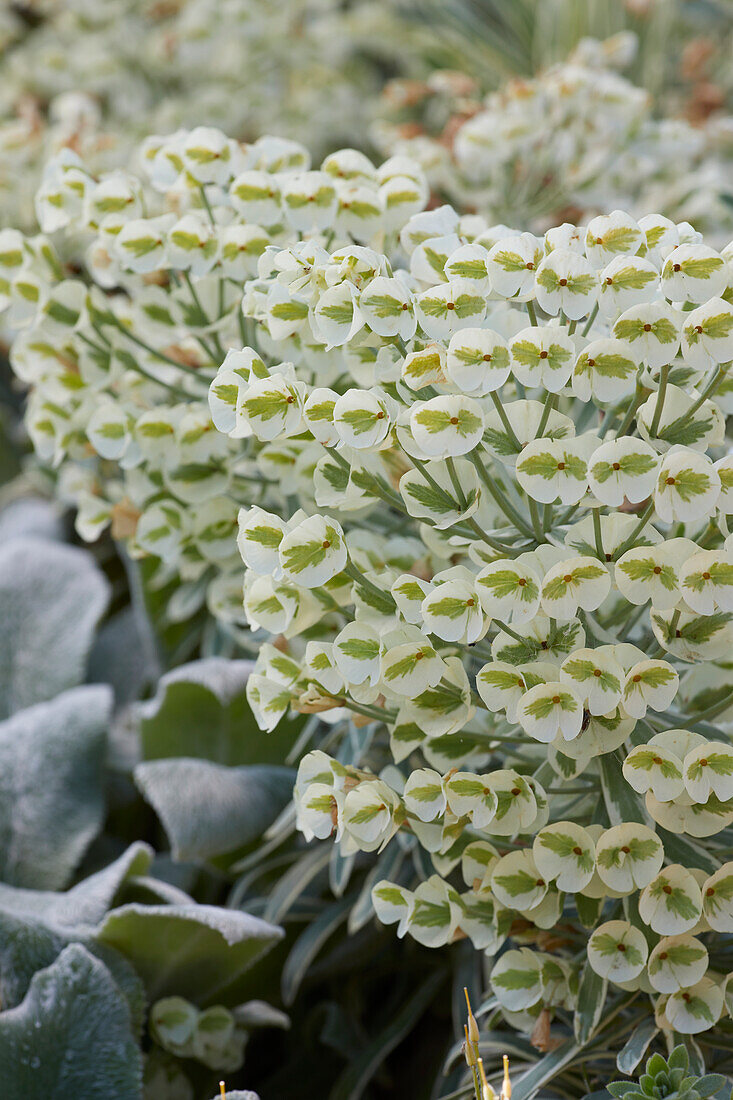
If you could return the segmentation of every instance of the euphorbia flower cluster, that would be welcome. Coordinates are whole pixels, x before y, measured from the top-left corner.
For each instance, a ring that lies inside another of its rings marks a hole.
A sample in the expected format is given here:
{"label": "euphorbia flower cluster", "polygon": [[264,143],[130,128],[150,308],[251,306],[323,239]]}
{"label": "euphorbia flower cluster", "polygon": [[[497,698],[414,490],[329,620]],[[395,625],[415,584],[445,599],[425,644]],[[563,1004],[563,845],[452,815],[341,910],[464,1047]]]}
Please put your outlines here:
{"label": "euphorbia flower cluster", "polygon": [[650,995],[660,1027],[691,1033],[709,1028],[728,1010],[728,970],[719,934],[733,929],[733,865],[725,861],[733,819],[733,755],[728,736],[733,686],[726,662],[733,637],[733,544],[728,531],[733,464],[724,444],[733,348],[733,249],[714,250],[686,223],[616,211],[537,236],[444,206],[426,212],[427,186],[412,160],[396,157],[377,167],[353,149],[335,153],[314,172],[302,147],[269,138],[244,148],[216,131],[197,130],[143,147],[148,183],[125,174],[95,181],[68,155],[50,167],[37,201],[43,225],[87,233],[90,286],[62,274],[47,239],[5,235],[0,252],[13,322],[27,326],[14,348],[15,369],[32,386],[28,423],[36,445],[80,503],[80,531],[93,538],[109,518],[129,524],[131,549],[158,556],[162,578],[183,577],[173,614],[183,616],[202,598],[237,639],[260,645],[247,695],[262,730],[271,730],[289,711],[322,714],[328,742],[302,757],[295,792],[299,827],[308,838],[333,839],[345,857],[374,852],[371,901],[379,918],[435,948],[464,936],[492,958],[491,985],[509,1022],[530,1031],[540,1015],[574,1009],[587,974]]}

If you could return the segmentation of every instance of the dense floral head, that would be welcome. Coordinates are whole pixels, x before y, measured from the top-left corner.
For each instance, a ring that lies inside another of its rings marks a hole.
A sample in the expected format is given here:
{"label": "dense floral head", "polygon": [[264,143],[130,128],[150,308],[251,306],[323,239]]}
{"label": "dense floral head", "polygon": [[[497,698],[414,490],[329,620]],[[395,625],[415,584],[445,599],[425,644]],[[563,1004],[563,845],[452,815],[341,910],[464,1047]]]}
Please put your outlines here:
{"label": "dense floral head", "polygon": [[[403,156],[376,165],[355,150],[341,150],[314,169],[303,146],[270,137],[246,147],[201,128],[144,144],[142,178],[122,173],[97,180],[69,154],[50,165],[36,202],[43,229],[73,234],[87,245],[84,277],[66,278],[48,238],[5,232],[0,250],[5,301],[21,332],[12,352],[16,371],[31,387],[27,424],[40,456],[58,467],[63,491],[79,505],[78,530],[91,539],[110,521],[134,554],[155,556],[160,584],[177,583],[168,615],[185,620],[205,602],[223,634],[259,652],[247,695],[261,729],[270,731],[288,712],[320,714],[328,752],[314,748],[300,762],[295,794],[299,826],[307,838],[333,838],[344,856],[375,852],[371,902],[379,918],[432,947],[465,937],[493,958],[492,986],[509,1022],[531,1032],[539,1016],[577,1007],[580,987],[638,989],[651,997],[660,1025],[691,1034],[714,1025],[727,1007],[727,968],[718,935],[733,927],[733,866],[726,861],[726,832],[733,824],[733,684],[727,661],[733,637],[733,543],[727,531],[733,464],[725,445],[733,340],[731,252],[712,248],[687,223],[617,211],[537,236],[443,206],[429,210],[423,172]],[[546,935],[561,919],[568,936]]]}

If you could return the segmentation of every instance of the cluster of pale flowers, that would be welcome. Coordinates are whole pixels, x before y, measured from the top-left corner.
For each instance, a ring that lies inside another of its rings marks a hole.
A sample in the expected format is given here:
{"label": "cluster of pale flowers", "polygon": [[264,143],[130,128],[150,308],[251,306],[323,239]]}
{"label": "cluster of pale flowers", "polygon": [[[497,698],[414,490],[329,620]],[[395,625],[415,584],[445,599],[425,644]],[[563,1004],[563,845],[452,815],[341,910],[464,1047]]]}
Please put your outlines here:
{"label": "cluster of pale flowers", "polygon": [[384,99],[382,117],[372,128],[373,139],[383,152],[410,156],[422,164],[432,185],[455,204],[515,220],[520,217],[525,228],[546,228],[560,211],[573,209],[573,218],[586,218],[618,206],[638,216],[654,209],[674,218],[691,220],[719,245],[733,235],[733,214],[724,197],[730,194],[730,167],[733,154],[733,118],[715,115],[698,127],[680,118],[658,115],[651,95],[615,70],[629,63],[637,46],[630,31],[603,42],[584,39],[566,62],[557,64],[532,79],[513,80],[481,101],[455,73],[437,74],[426,84],[416,119],[406,130],[401,120],[399,87]]}
{"label": "cluster of pale flowers", "polygon": [[167,133],[192,121],[217,126],[244,139],[271,132],[306,140],[310,148],[325,151],[366,134],[371,100],[380,76],[372,57],[393,60],[390,43],[399,40],[404,52],[410,44],[393,30],[395,14],[390,3],[359,0],[347,7],[336,0],[218,0],[212,10],[211,0],[178,0],[174,3],[150,3],[145,0],[111,0],[92,4],[87,0],[66,0],[62,5],[32,2],[16,13],[10,7],[0,21],[0,223],[25,228],[32,227],[32,197],[47,159],[65,146],[80,154],[92,171],[101,172],[128,164],[134,146],[150,132]]}
{"label": "cluster of pale flowers", "polygon": [[[38,456],[58,471],[59,495],[77,508],[77,530],[84,539],[94,539],[111,523],[116,537],[131,536],[130,552],[162,558],[156,581],[180,583],[167,612],[173,620],[187,619],[203,604],[228,632],[241,640],[247,625],[241,599],[241,562],[234,538],[240,505],[257,501],[279,507],[295,491],[307,492],[311,473],[296,449],[277,445],[245,447],[238,432],[231,439],[214,430],[208,405],[209,386],[224,358],[239,379],[251,369],[267,373],[258,355],[232,350],[247,341],[248,324],[240,309],[243,286],[257,274],[263,253],[286,249],[317,224],[332,239],[392,237],[428,197],[422,173],[401,161],[386,161],[378,168],[352,150],[332,154],[313,172],[304,146],[274,137],[244,146],[207,127],[146,141],[139,151],[140,173],[114,171],[95,179],[79,156],[65,149],[47,165],[35,202],[41,234],[29,237],[14,229],[0,231],[0,306],[14,335],[11,357],[14,372],[31,390],[25,421]],[[309,357],[309,369],[330,380],[339,374],[340,354],[311,338],[310,343],[292,339],[295,354]]]}
{"label": "cluster of pale flowers", "polygon": [[[301,761],[295,792],[298,825],[307,838],[334,838],[345,857],[374,852],[372,903],[378,916],[433,947],[467,936],[479,950],[500,955],[490,977],[499,1005],[518,1028],[576,1004],[581,960],[604,981],[652,995],[660,1026],[689,1033],[712,1027],[730,1005],[724,952],[715,934],[733,929],[733,865],[724,861],[733,814],[733,754],[727,738],[733,695],[726,659],[733,641],[733,541],[728,534],[733,465],[724,444],[733,354],[732,251],[712,249],[689,224],[617,211],[537,236],[442,207],[425,212],[427,188],[420,168],[398,156],[377,167],[353,149],[333,154],[314,172],[300,146],[270,138],[243,148],[216,131],[201,129],[144,144],[145,182],[119,173],[96,181],[68,153],[50,166],[36,201],[44,236],[26,239],[10,230],[0,238],[0,287],[19,335],[12,350],[15,370],[31,388],[27,421],[37,452],[58,468],[62,492],[77,499],[80,532],[92,539],[113,516],[133,552],[157,555],[164,576],[180,578],[178,615],[202,601],[239,638],[262,643],[247,694],[260,727],[268,732],[290,711],[323,715],[326,741]],[[86,235],[89,284],[63,274],[47,233]],[[547,937],[562,913],[562,937]]]}

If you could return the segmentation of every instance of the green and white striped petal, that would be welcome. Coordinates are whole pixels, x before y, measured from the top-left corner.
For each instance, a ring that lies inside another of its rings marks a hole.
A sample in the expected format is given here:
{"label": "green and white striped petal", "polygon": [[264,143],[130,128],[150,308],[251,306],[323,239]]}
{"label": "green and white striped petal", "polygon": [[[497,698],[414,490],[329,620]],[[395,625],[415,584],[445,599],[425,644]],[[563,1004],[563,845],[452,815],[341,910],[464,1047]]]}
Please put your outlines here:
{"label": "green and white striped petal", "polygon": [[445,368],[446,375],[460,391],[469,395],[482,396],[501,388],[510,376],[511,371],[509,350],[503,337],[490,328],[467,328],[453,334],[449,343]]}
{"label": "green and white striped petal", "polygon": [[490,884],[490,878],[492,870],[499,858],[499,854],[494,846],[486,841],[473,841],[466,846],[461,856],[461,872],[465,884],[476,892],[485,890]]}
{"label": "green and white striped petal", "polygon": [[554,326],[529,327],[520,331],[509,342],[512,373],[520,382],[529,387],[540,387],[557,394],[565,387],[572,373],[575,356],[575,345],[565,330]]}
{"label": "green and white striped petal", "polygon": [[513,236],[505,236],[491,247],[486,264],[493,292],[503,298],[524,301],[534,298],[536,273],[544,254],[542,240],[529,233]]}
{"label": "green and white striped petal", "polygon": [[649,259],[638,256],[617,256],[600,271],[599,308],[602,315],[613,320],[621,313],[634,306],[652,301],[657,297],[659,282],[659,271]]}
{"label": "green and white striped petal", "polygon": [[597,299],[598,293],[598,276],[584,256],[569,249],[558,247],[545,257],[537,270],[536,283],[536,295],[539,306],[553,317],[561,312],[571,320],[578,320],[590,313]]}
{"label": "green and white striped petal", "polygon": [[588,481],[592,492],[601,503],[613,508],[618,508],[627,500],[633,504],[641,503],[651,495],[656,483],[659,460],[655,451],[648,443],[630,436],[624,436],[603,444],[594,451],[588,463]]}
{"label": "green and white striped petal", "polygon": [[305,588],[316,588],[326,583],[343,570],[347,561],[347,552],[342,528],[337,521],[325,516],[316,515],[305,519],[284,536],[279,545],[279,559],[284,578]]}
{"label": "green and white striped petal", "polygon": [[653,370],[673,361],[679,349],[682,315],[666,302],[660,300],[653,302],[632,306],[623,313],[614,324],[613,335],[629,346],[630,353]]}
{"label": "green and white striped petal", "polygon": [[517,708],[517,719],[525,732],[536,740],[549,745],[561,736],[566,741],[570,741],[580,733],[583,717],[583,708],[581,699],[576,690],[565,683],[552,682],[538,685],[524,695]]}
{"label": "green and white striped petal", "polygon": [[628,672],[624,684],[622,705],[627,714],[636,719],[644,718],[648,708],[658,712],[666,710],[676,697],[679,686],[679,676],[676,670],[667,662],[659,660],[647,660],[636,663]]}
{"label": "green and white striped petal", "polygon": [[480,441],[484,430],[484,418],[481,406],[473,398],[457,395],[432,398],[426,402],[414,403],[409,417],[410,427],[415,442],[426,456],[436,458],[456,457],[473,450]]}
{"label": "green and white striped petal", "polygon": [[486,312],[486,299],[484,294],[477,291],[474,283],[466,279],[456,279],[427,289],[417,296],[414,301],[415,313],[420,327],[431,340],[449,340],[454,333],[464,328],[475,327],[482,322]]}
{"label": "green and white striped petal", "polygon": [[591,612],[599,607],[610,591],[611,579],[607,569],[594,558],[580,555],[565,559],[549,569],[543,580],[541,601],[543,610],[549,617],[567,621],[573,618],[578,608]]}
{"label": "green and white striped petal", "polygon": [[407,927],[410,934],[416,941],[427,947],[441,947],[452,940],[461,916],[460,898],[456,891],[438,876],[434,875],[418,886],[413,895],[413,908],[407,922]]}
{"label": "green and white striped petal", "polygon": [[[637,424],[641,437],[662,452],[668,452],[672,449],[684,448],[703,454],[710,447],[722,444],[725,432],[725,422],[721,410],[713,401],[705,400],[700,404],[695,393],[689,394],[679,386],[669,382],[663,396],[661,386],[641,405],[637,413]],[[658,403],[662,408],[657,427],[652,431]]]}
{"label": "green and white striped petal", "polygon": [[534,840],[532,849],[535,863],[541,875],[547,880],[553,881],[560,891],[569,892],[582,891],[592,878],[595,870],[595,845],[588,831],[571,821],[560,821],[547,826],[540,830]]}
{"label": "green and white striped petal", "polygon": [[[439,683],[445,670],[445,665],[425,636],[414,627],[408,627],[407,632],[412,640],[401,642],[390,640],[390,634],[383,642],[383,650],[381,660],[381,678],[384,684],[398,695],[413,698]],[[405,635],[405,629],[392,632],[392,635]]]}
{"label": "green and white striped petal", "polygon": [[596,865],[599,877],[609,889],[620,894],[628,894],[637,889],[642,889],[654,880],[661,869],[664,859],[664,851],[662,843],[654,831],[644,824],[626,823],[605,830],[596,844]]}
{"label": "green and white striped petal", "polygon": [[659,802],[669,802],[678,797],[684,789],[682,762],[674,753],[657,745],[641,745],[633,749],[626,758],[623,765],[624,778],[637,793],[644,794],[650,790]]}
{"label": "green and white striped petal", "polygon": [[733,307],[721,298],[715,297],[686,314],[682,334],[682,353],[686,362],[695,369],[705,371],[715,364],[730,362],[733,358]]}
{"label": "green and white striped petal", "polygon": [[479,830],[488,828],[496,813],[498,806],[498,797],[489,784],[490,776],[458,771],[445,781],[445,791],[448,805],[452,813],[459,817],[470,816],[472,825]]}
{"label": "green and white striped petal", "polygon": [[561,681],[572,685],[591,715],[605,715],[615,710],[622,698],[623,670],[610,652],[603,652],[599,649],[586,648],[577,650],[562,662],[560,673]]}
{"label": "green and white striped petal", "polygon": [[519,703],[526,689],[525,679],[517,668],[505,662],[493,661],[481,667],[476,676],[477,691],[489,710],[493,712],[505,711],[508,721],[515,722]]}
{"label": "green and white striped petal", "polygon": [[615,579],[617,587],[626,600],[637,605],[646,604],[649,599],[656,610],[668,611],[676,607],[681,599],[679,576],[682,565],[694,551],[695,545],[691,540],[679,538],[668,540],[653,547],[640,547],[629,550],[620,557],[615,566]]}
{"label": "green and white striped petal", "polygon": [[580,401],[594,401],[601,404],[615,404],[633,391],[640,364],[625,342],[613,337],[604,337],[595,340],[585,346],[575,361],[572,376],[573,392]]}
{"label": "green and white striped petal", "polygon": [[687,605],[697,614],[710,616],[717,611],[733,612],[733,562],[729,554],[725,551],[700,550],[689,557],[680,569],[680,589]]}
{"label": "green and white striped petal", "polygon": [[417,324],[413,304],[413,295],[402,279],[379,276],[372,280],[362,293],[359,302],[359,310],[369,328],[378,335],[385,338],[398,336],[405,341],[411,340],[415,333]]}
{"label": "green and white striped petal", "polygon": [[488,627],[488,623],[485,619],[476,583],[472,580],[451,579],[435,585],[425,598],[421,606],[421,612],[425,630],[446,641],[472,644],[484,635]]}
{"label": "green and white striped petal", "polygon": [[439,773],[431,769],[420,769],[411,773],[406,782],[402,797],[408,811],[424,822],[430,822],[441,816],[445,811],[447,802],[443,779]]}
{"label": "green and white striped petal", "polygon": [[278,577],[282,576],[279,554],[280,544],[287,530],[287,524],[278,516],[256,506],[240,509],[237,520],[238,524],[237,547],[246,566],[257,574]]}
{"label": "green and white striped petal", "polygon": [[636,978],[643,972],[648,956],[648,947],[644,933],[625,920],[613,920],[604,923],[594,930],[588,944],[588,961],[595,972],[601,977],[619,983],[630,981]]}
{"label": "green and white striped petal", "polygon": [[634,257],[646,243],[644,232],[634,218],[629,214],[617,209],[608,214],[601,214],[591,219],[587,225],[584,242],[585,253],[588,259],[595,268],[600,269],[615,257]]}
{"label": "green and white striped petal", "polygon": [[517,624],[522,624],[534,619],[540,604],[540,579],[528,564],[520,564],[512,559],[501,558],[484,567],[476,577],[476,585],[484,612],[490,617]]}
{"label": "green and white striped petal", "polygon": [[[460,521],[469,517],[477,511],[481,497],[481,490],[477,472],[470,461],[458,457],[454,462],[454,477],[444,460],[430,460],[423,467],[409,470],[400,478],[399,491],[409,515],[420,520],[426,520],[438,530],[449,530]],[[455,481],[460,485],[462,498],[458,497]]]}
{"label": "green and white striped petal", "polygon": [[398,938],[404,937],[414,904],[414,896],[412,892],[401,886],[386,880],[381,880],[372,887],[371,898],[377,918],[385,925],[398,924],[397,933]]}
{"label": "green and white striped petal", "polygon": [[706,804],[712,794],[723,802],[733,798],[733,748],[728,744],[721,741],[708,741],[690,750],[685,757],[683,763],[684,788],[695,803]]}
{"label": "green and white striped petal", "polygon": [[525,831],[537,820],[538,808],[537,799],[533,790],[525,778],[513,769],[500,769],[490,773],[485,777],[487,786],[496,794],[498,804],[495,816],[491,823],[491,833],[497,836],[511,836]]}
{"label": "green and white striped petal", "polygon": [[642,891],[639,898],[639,916],[654,931],[663,936],[676,935],[689,932],[696,926],[702,913],[702,895],[697,882],[689,870],[678,863],[665,867]]}
{"label": "green and white striped petal", "polygon": [[558,501],[565,505],[576,504],[582,499],[588,489],[587,462],[590,452],[594,451],[598,441],[591,442],[585,435],[575,439],[565,440],[536,439],[525,447],[517,462],[516,471],[517,481],[531,499],[547,505]]}
{"label": "green and white striped petal", "polygon": [[722,933],[728,933],[733,932],[733,863],[728,862],[704,882],[702,887],[703,909],[703,915],[712,929]]}
{"label": "green and white striped petal", "polygon": [[341,444],[359,450],[370,450],[379,447],[388,435],[393,419],[397,417],[395,403],[385,394],[378,391],[369,391],[351,388],[338,398],[333,408],[333,419]]}
{"label": "green and white striped petal", "polygon": [[727,264],[723,257],[713,249],[703,244],[681,244],[672,250],[667,257],[661,272],[661,288],[664,295],[669,301],[701,303],[721,295],[726,288],[730,272]]}
{"label": "green and white striped petal", "polygon": [[509,1011],[518,1012],[537,1004],[543,996],[542,969],[539,955],[528,948],[510,949],[503,953],[491,971],[490,980],[494,994],[502,1007]]}
{"label": "green and white striped petal", "polygon": [[445,346],[437,342],[429,342],[425,347],[407,354],[402,362],[401,372],[403,380],[412,389],[416,391],[428,386],[446,383],[447,353]]}
{"label": "green and white striped petal", "polygon": [[494,867],[491,877],[491,888],[494,895],[501,904],[510,910],[530,911],[544,900],[548,886],[536,864],[532,853],[528,848],[508,853],[499,859]]}
{"label": "green and white striped petal", "polygon": [[343,822],[344,830],[361,851],[374,851],[387,842],[396,830],[397,826],[394,820],[394,815],[400,804],[399,798],[386,783],[376,779],[361,782],[346,793],[343,806]]}
{"label": "green and white striped petal", "polygon": [[360,685],[366,681],[375,686],[380,680],[380,642],[378,630],[366,622],[356,621],[347,624],[334,639],[334,658],[338,669],[349,685]]}
{"label": "green and white striped petal", "polygon": [[666,1001],[665,1015],[673,1029],[683,1035],[694,1035],[710,1029],[717,1023],[723,1011],[724,1003],[723,989],[718,983],[706,977],[693,986],[672,994]]}
{"label": "green and white striped petal", "polygon": [[668,523],[678,520],[685,523],[703,518],[711,513],[720,494],[720,479],[710,459],[705,455],[696,453],[685,448],[674,447],[663,458],[659,471],[654,496],[655,507],[660,519]]}
{"label": "green and white striped petal", "polygon": [[662,938],[652,951],[649,958],[648,969],[649,980],[656,991],[665,994],[671,994],[695,985],[706,975],[709,959],[707,948],[691,934]]}

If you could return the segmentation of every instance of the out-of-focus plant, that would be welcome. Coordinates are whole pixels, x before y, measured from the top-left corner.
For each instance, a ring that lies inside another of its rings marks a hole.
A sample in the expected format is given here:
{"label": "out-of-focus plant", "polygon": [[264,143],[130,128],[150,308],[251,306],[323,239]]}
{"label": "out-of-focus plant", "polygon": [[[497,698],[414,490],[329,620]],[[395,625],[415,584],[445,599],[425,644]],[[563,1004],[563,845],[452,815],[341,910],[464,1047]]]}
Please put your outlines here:
{"label": "out-of-focus plant", "polygon": [[459,71],[436,73],[424,82],[393,82],[384,90],[382,119],[373,127],[374,142],[385,152],[413,157],[423,165],[434,191],[464,209],[476,210],[494,219],[540,231],[564,221],[576,222],[620,207],[638,217],[655,210],[677,220],[687,220],[722,245],[733,232],[730,173],[733,150],[733,126],[728,115],[715,115],[697,124],[664,112],[659,117],[651,94],[619,73],[636,55],[638,43],[632,34],[622,33],[604,41],[584,38],[569,58],[545,69],[536,77],[511,80],[482,100],[482,84]]}

